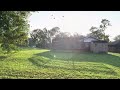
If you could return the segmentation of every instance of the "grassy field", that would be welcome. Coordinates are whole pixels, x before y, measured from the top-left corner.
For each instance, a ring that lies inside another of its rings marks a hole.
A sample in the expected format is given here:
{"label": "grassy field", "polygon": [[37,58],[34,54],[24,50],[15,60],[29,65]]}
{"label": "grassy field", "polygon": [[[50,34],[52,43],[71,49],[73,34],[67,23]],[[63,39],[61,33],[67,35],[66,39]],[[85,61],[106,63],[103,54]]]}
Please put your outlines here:
{"label": "grassy field", "polygon": [[1,51],[0,56],[0,78],[20,79],[109,79],[120,78],[120,54],[116,53],[101,54],[85,53],[71,53],[55,52],[47,50],[37,49],[22,49],[22,50],[16,53],[8,55],[4,55]]}

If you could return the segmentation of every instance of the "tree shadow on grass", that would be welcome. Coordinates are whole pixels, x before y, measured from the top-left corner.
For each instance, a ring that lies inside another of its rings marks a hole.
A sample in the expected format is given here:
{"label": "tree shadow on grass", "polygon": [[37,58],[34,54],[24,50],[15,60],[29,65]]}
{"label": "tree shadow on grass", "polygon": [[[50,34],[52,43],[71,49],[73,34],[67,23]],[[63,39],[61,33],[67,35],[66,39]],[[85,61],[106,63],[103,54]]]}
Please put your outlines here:
{"label": "tree shadow on grass", "polygon": [[7,57],[8,56],[0,56],[0,61],[5,60]]}
{"label": "tree shadow on grass", "polygon": [[29,61],[33,63],[32,64],[38,67],[49,69],[54,69],[52,70],[57,69],[68,70],[74,72],[74,71],[83,72],[91,72],[96,74],[101,73],[112,75],[117,75],[116,71],[115,73],[114,70],[110,69],[109,71],[98,70],[94,69],[83,68],[85,69],[81,68],[70,67],[72,68],[60,66],[53,65],[49,65],[49,62],[51,61],[48,61],[44,62],[39,59],[37,59],[34,57],[30,58],[29,57]]}
{"label": "tree shadow on grass", "polygon": [[[99,70],[93,69],[95,68],[91,69],[86,68],[82,69],[84,68],[80,68],[70,67],[72,68],[67,67],[54,65],[50,65],[49,63],[54,60],[72,61],[74,61],[74,63],[77,62],[95,62],[99,63],[108,64],[113,66],[120,67],[120,57],[118,56],[113,55],[109,54],[102,54],[86,53],[68,53],[60,52],[46,51],[46,52],[35,54],[33,57],[29,58],[29,61],[33,63],[32,64],[36,65],[38,67],[46,68],[59,69],[70,70],[77,71],[81,71],[79,72],[83,71],[99,73],[103,72],[104,73],[112,75],[111,74],[117,75],[117,73],[113,70],[114,69],[106,66],[103,68],[108,69],[109,69],[109,71]],[[69,57],[67,59],[61,56]],[[102,68],[100,67],[98,66],[98,68]],[[57,57],[54,57],[55,56]]]}
{"label": "tree shadow on grass", "polygon": [[35,54],[37,56],[42,56],[50,59],[51,60],[55,60],[53,59],[58,60],[68,61],[81,62],[94,62],[108,64],[113,66],[120,67],[120,56],[116,56],[111,54],[102,54],[88,53],[72,53],[58,52],[50,51],[46,51],[46,52]]}

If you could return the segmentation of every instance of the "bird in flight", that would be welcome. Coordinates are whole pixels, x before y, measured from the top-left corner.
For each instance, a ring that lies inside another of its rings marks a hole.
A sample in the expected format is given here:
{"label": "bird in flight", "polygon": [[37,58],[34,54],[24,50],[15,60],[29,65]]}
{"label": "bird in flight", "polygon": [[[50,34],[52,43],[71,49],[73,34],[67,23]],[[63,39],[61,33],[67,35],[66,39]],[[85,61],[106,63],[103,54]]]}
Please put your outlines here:
{"label": "bird in flight", "polygon": [[[52,15],[53,19],[56,19],[52,13],[51,17]],[[63,15],[62,17],[64,17]]]}
{"label": "bird in flight", "polygon": [[[55,18],[56,17],[52,18],[55,19]],[[53,16],[52,14],[51,16]]]}

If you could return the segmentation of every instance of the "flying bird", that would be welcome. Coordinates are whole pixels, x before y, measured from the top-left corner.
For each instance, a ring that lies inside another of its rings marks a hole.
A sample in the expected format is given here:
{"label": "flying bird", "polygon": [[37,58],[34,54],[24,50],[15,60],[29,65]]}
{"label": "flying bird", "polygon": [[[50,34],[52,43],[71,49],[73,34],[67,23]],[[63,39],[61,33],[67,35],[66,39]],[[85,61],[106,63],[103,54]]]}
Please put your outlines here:
{"label": "flying bird", "polygon": [[[55,19],[55,18],[56,17],[52,18]],[[51,16],[53,16],[52,14]]]}

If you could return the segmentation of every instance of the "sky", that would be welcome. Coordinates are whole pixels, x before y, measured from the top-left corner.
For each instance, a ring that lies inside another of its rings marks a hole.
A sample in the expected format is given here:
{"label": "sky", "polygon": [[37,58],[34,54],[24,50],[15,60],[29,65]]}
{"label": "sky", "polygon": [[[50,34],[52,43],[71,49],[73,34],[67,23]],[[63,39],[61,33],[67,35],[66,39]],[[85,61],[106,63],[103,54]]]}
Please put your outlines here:
{"label": "sky", "polygon": [[57,26],[58,27],[60,28],[60,31],[64,32],[68,32],[72,33],[76,32],[83,35],[86,35],[91,32],[88,30],[93,26],[97,27],[101,24],[101,20],[104,19],[105,19],[109,20],[112,26],[110,26],[106,29],[105,33],[110,35],[110,40],[112,41],[115,36],[120,35],[120,11],[40,11],[38,12],[33,12],[31,16],[29,18],[30,27],[30,31],[34,30],[35,29],[42,29],[46,27],[48,29],[50,29]]}

